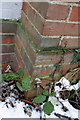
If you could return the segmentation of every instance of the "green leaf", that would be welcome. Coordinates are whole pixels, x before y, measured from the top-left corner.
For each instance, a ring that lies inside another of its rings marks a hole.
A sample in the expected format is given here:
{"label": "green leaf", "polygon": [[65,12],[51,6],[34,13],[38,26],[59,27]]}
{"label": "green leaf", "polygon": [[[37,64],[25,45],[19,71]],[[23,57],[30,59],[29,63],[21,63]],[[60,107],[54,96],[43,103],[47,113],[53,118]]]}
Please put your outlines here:
{"label": "green leaf", "polygon": [[45,113],[45,114],[49,115],[54,111],[54,107],[52,103],[49,101],[47,102],[43,105],[43,110]]}
{"label": "green leaf", "polygon": [[24,72],[22,68],[19,68],[18,70],[18,74],[21,78],[22,77],[24,76]]}
{"label": "green leaf", "polygon": [[22,80],[22,85],[23,89],[27,90],[31,88],[31,81],[30,80],[31,76],[24,76]]}
{"label": "green leaf", "polygon": [[49,96],[55,96],[57,94],[54,92],[52,93],[50,93]]}
{"label": "green leaf", "polygon": [[16,82],[16,85],[21,92],[25,91],[24,90],[19,82]]}
{"label": "green leaf", "polygon": [[0,75],[0,83],[2,83],[3,82],[2,75]]}
{"label": "green leaf", "polygon": [[48,96],[49,94],[48,90],[43,90],[43,95],[44,95]]}
{"label": "green leaf", "polygon": [[38,104],[42,103],[46,100],[46,96],[38,96],[34,98],[33,103],[38,103]]}
{"label": "green leaf", "polygon": [[7,81],[18,78],[20,76],[18,74],[14,73],[7,73],[2,75],[2,79]]}

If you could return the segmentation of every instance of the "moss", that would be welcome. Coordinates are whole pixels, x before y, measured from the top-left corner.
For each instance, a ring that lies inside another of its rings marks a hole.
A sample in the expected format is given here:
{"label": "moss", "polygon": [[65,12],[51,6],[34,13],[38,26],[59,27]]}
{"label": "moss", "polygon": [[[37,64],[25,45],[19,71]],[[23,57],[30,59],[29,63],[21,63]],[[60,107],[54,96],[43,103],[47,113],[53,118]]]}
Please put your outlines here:
{"label": "moss", "polygon": [[3,22],[7,22],[11,23],[20,24],[20,21],[18,20],[10,20],[6,19],[8,20],[2,19],[0,21]]}
{"label": "moss", "polygon": [[28,31],[26,30],[25,29],[24,25],[20,22],[19,26],[20,26],[23,31],[23,33],[26,37],[27,36],[29,42],[33,47],[35,50],[36,52],[38,50],[38,46],[34,41],[34,40],[30,35]]}
{"label": "moss", "polygon": [[[47,51],[41,50],[35,51],[38,53],[44,54],[49,53],[63,53],[64,51],[63,49],[59,49],[58,48],[51,50]],[[69,49],[65,49],[65,52],[65,53],[73,51],[74,50]]]}
{"label": "moss", "polygon": [[[37,54],[43,54],[54,53],[58,54],[56,53],[61,53],[74,52],[79,49],[71,49],[61,48],[63,49],[56,47],[58,48],[51,49],[53,50],[47,50],[49,49],[45,50],[44,49],[40,50],[38,45],[33,41],[35,41],[31,36],[27,30],[26,31],[25,27],[21,21],[16,21],[20,24],[19,25],[23,31],[25,33],[23,34],[27,36],[30,43],[33,47]],[[15,22],[15,21],[14,20],[14,22]]]}

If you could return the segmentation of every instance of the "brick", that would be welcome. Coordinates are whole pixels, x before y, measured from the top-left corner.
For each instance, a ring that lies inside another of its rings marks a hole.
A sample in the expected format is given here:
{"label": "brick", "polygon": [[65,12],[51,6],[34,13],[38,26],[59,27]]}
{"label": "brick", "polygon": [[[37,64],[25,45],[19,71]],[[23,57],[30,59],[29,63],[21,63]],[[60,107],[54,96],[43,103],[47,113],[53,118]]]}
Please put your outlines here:
{"label": "brick", "polygon": [[53,80],[53,79],[49,77],[47,78],[41,78],[42,84],[41,82],[41,86],[43,86],[43,87],[52,82]]}
{"label": "brick", "polygon": [[0,45],[0,53],[13,53],[14,51],[14,45]]}
{"label": "brick", "polygon": [[73,49],[80,48],[80,38],[63,38],[62,42],[61,43],[61,47],[65,47],[66,45],[66,48],[71,49]]}
{"label": "brick", "polygon": [[35,52],[36,52],[34,48],[31,43],[31,41],[28,35],[28,32],[26,35],[25,33],[21,27],[18,27],[17,33],[18,35],[16,39],[19,39],[17,40],[16,41],[18,45],[18,42],[22,41],[21,42],[24,46],[24,47],[28,54],[33,64],[35,63],[35,59],[36,57]]}
{"label": "brick", "polygon": [[25,49],[21,49],[21,56],[22,56],[26,66],[30,74],[32,74],[33,67],[31,62],[28,56],[24,50]]}
{"label": "brick", "polygon": [[61,58],[60,55],[62,54],[58,53],[60,54],[56,53],[58,54],[51,53],[53,54],[49,53],[45,53],[47,54],[41,54],[37,55],[35,63],[35,65],[44,65],[55,64],[59,62]]}
{"label": "brick", "polygon": [[68,64],[72,62],[71,61],[73,60],[74,53],[76,52],[67,52],[64,56],[64,64]]}
{"label": "brick", "polygon": [[0,22],[0,28],[1,26],[0,32],[3,33],[16,33],[17,25],[16,23],[12,23],[4,21],[5,22],[1,21]]}
{"label": "brick", "polygon": [[19,53],[23,60],[27,69],[28,69],[29,73],[32,74],[32,71],[33,67],[31,62],[26,52],[22,46],[19,48],[17,45],[17,48],[19,52]]}
{"label": "brick", "polygon": [[40,44],[41,40],[40,41],[40,36],[39,35],[36,31],[28,20],[23,12],[22,13],[21,21],[24,26],[25,31],[28,31],[29,33],[32,37],[36,45],[37,43],[37,45]]}
{"label": "brick", "polygon": [[14,45],[2,45],[2,50],[0,50],[2,53],[13,53],[14,51]]}
{"label": "brick", "polygon": [[38,33],[32,26],[28,20],[22,12],[22,16],[21,21],[23,23],[25,31],[28,31],[30,35],[32,38],[32,39],[35,43],[39,49],[43,49],[47,48],[51,47],[49,48],[57,47],[59,43],[60,39],[61,38],[51,38],[53,37],[49,38],[45,38],[47,37],[41,38],[43,37],[39,34]]}
{"label": "brick", "polygon": [[49,74],[50,74],[56,69],[52,66],[48,66],[44,67],[45,66],[41,67],[36,67],[35,65],[33,72],[32,77],[38,77],[49,76]]}
{"label": "brick", "polygon": [[62,65],[60,69],[61,71],[62,69],[62,74],[65,75],[67,71],[71,68],[75,68],[78,67],[78,64],[74,64],[70,65],[71,64],[65,64],[67,65]]}
{"label": "brick", "polygon": [[69,20],[72,21],[80,21],[80,7],[78,6],[73,6],[71,15]]}
{"label": "brick", "polygon": [[45,18],[49,4],[48,2],[30,2],[30,3],[32,6],[33,7]]}
{"label": "brick", "polygon": [[0,63],[9,63],[14,61],[15,55],[13,54],[5,54],[7,55],[3,54],[5,55],[0,55]]}
{"label": "brick", "polygon": [[14,35],[0,35],[0,44],[13,44],[14,42]]}
{"label": "brick", "polygon": [[25,75],[29,75],[28,69],[26,67],[24,61],[23,61],[21,56],[20,55],[19,51],[16,46],[15,50],[16,58],[17,70],[20,68],[22,68],[24,72]]}
{"label": "brick", "polygon": [[40,45],[41,49],[46,50],[48,50],[58,47],[59,45],[60,38],[55,38],[57,37],[53,38],[52,37],[48,38],[44,37],[43,39],[42,37],[41,44]]}
{"label": "brick", "polygon": [[[31,8],[27,2],[25,2],[24,4],[23,2],[23,7],[24,5],[23,10],[25,14],[25,17],[27,14],[27,16],[31,22],[37,29],[39,32],[42,32],[44,23],[45,22],[44,18],[43,20],[41,16],[39,16],[39,15],[35,10]],[[27,5],[26,6],[26,4],[27,4]]]}
{"label": "brick", "polygon": [[52,36],[58,36],[56,35],[60,36],[62,35],[69,36],[76,36],[80,35],[80,31],[78,29],[80,28],[80,24],[67,23],[59,22],[46,22],[44,26],[44,27],[42,35],[46,35],[49,36],[47,35]]}
{"label": "brick", "polygon": [[53,4],[49,4],[48,11],[47,12],[46,19],[55,20],[66,20],[68,16],[70,10],[70,6],[68,5],[61,5],[57,4],[59,5]]}
{"label": "brick", "polygon": [[[25,66],[24,61],[23,63],[22,57],[21,57],[18,49],[17,48],[16,46],[15,48],[16,60],[17,64],[18,62],[18,67],[24,66]],[[25,67],[23,67],[23,68],[24,68]]]}

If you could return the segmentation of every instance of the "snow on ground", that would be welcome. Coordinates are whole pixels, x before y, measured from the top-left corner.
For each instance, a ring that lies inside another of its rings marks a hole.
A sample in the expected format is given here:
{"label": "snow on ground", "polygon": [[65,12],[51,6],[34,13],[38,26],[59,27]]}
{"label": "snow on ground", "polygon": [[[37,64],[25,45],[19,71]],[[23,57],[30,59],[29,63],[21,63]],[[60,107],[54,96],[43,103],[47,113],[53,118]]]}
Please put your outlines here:
{"label": "snow on ground", "polygon": [[[24,102],[22,102],[18,100],[17,100],[15,104],[15,107],[13,108],[10,106],[7,108],[5,104],[5,102],[0,102],[0,120],[3,118],[36,118],[40,118],[40,112],[36,112],[35,108],[34,110],[33,108],[31,117],[29,117],[26,113],[25,115],[23,107],[25,106]],[[79,113],[77,112],[80,112],[76,109],[71,106],[73,105],[69,105],[71,104],[67,101],[69,100],[65,100],[64,102],[63,100],[63,104],[70,110],[66,112],[63,111],[61,107],[62,107],[60,103],[57,105],[59,106],[55,105],[54,106],[54,112],[53,113],[52,112],[50,116],[46,115],[45,114],[46,118],[56,118],[56,115],[55,117],[54,113],[59,113],[59,114],[74,118],[78,118]],[[42,113],[43,119],[44,117],[44,113]]]}
{"label": "snow on ground", "polygon": [[[29,116],[26,114],[25,114],[23,109],[24,103],[19,101],[16,101],[16,107],[12,108],[10,105],[9,108],[6,107],[5,102],[0,102],[0,120],[3,118],[29,118]],[[39,118],[40,116],[39,112],[38,111],[36,115],[36,111],[34,110],[33,109],[32,116],[30,117],[34,118]]]}
{"label": "snow on ground", "polygon": [[[14,98],[7,97],[5,102],[0,102],[0,120],[3,118],[40,118],[40,112],[37,112],[36,109],[32,108],[31,114],[32,113],[31,117],[28,116],[30,115],[25,114],[24,111],[23,107],[25,106],[24,102],[22,102],[18,100],[15,102]],[[60,100],[63,104],[65,106],[68,108],[68,111],[64,112],[62,108],[62,105],[57,100],[55,97],[49,97],[49,99],[52,103],[54,106],[54,110],[51,114],[50,116],[46,115],[45,116],[47,118],[58,118],[53,114],[55,113],[59,113],[59,114],[67,116],[73,118],[79,118],[80,120],[79,116],[80,117],[79,115],[80,111],[72,107],[72,106],[68,101],[68,99],[64,100],[60,99]],[[69,89],[70,85],[69,81],[67,80],[63,77],[64,78],[61,78],[59,82],[63,83],[62,84],[62,86],[66,86],[67,89]],[[6,102],[10,102],[8,101],[11,100],[13,101],[15,106],[14,108],[9,105],[8,104],[8,108],[7,109]],[[58,95],[59,90],[61,90],[61,88],[59,88],[59,87],[55,85],[55,91]],[[75,86],[76,89],[80,87],[80,86],[79,87],[77,83]],[[44,118],[44,112],[42,112],[42,117]],[[74,88],[72,85],[70,89]],[[29,104],[26,104],[26,108],[28,105]],[[78,83],[80,84],[80,82]],[[58,96],[59,98],[59,95]]]}

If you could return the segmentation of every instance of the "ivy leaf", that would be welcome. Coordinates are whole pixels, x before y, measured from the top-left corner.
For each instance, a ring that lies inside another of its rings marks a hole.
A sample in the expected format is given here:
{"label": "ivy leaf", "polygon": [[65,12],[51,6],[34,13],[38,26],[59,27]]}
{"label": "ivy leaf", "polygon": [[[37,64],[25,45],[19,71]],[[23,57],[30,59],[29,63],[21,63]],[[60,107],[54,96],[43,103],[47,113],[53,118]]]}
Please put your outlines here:
{"label": "ivy leaf", "polygon": [[16,85],[21,92],[25,91],[24,90],[19,82],[16,82]]}
{"label": "ivy leaf", "polygon": [[50,115],[54,110],[54,108],[53,104],[49,101],[45,103],[43,107],[43,111],[44,109],[45,114]]}
{"label": "ivy leaf", "polygon": [[7,81],[18,78],[20,76],[18,74],[14,73],[7,73],[2,75],[2,79]]}
{"label": "ivy leaf", "polygon": [[48,96],[49,94],[48,90],[43,90],[43,95],[44,95]]}
{"label": "ivy leaf", "polygon": [[37,103],[38,104],[42,103],[46,100],[46,96],[38,96],[34,98],[33,103]]}
{"label": "ivy leaf", "polygon": [[21,78],[22,77],[24,76],[24,72],[22,68],[19,68],[18,70],[18,74]]}
{"label": "ivy leaf", "polygon": [[27,90],[31,88],[31,81],[30,80],[31,76],[24,76],[22,80],[22,85],[23,89]]}
{"label": "ivy leaf", "polygon": [[54,92],[52,93],[50,93],[49,96],[55,96],[57,94]]}

